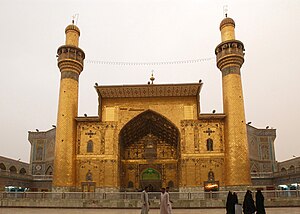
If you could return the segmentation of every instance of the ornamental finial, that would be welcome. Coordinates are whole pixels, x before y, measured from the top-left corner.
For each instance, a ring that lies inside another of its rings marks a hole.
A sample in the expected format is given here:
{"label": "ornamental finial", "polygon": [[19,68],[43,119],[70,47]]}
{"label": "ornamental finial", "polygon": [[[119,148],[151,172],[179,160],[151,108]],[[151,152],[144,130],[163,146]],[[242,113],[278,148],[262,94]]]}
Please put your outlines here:
{"label": "ornamental finial", "polygon": [[152,74],[150,78],[151,82],[152,85],[155,79],[153,75],[153,71],[154,72],[152,69]]}

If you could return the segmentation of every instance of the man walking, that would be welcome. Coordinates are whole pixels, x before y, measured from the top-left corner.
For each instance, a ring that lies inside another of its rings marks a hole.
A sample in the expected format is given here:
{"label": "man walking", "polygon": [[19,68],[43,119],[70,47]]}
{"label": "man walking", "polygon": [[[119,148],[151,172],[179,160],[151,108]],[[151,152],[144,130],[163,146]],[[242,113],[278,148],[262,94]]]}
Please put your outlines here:
{"label": "man walking", "polygon": [[168,214],[169,212],[169,194],[167,193],[165,188],[162,188],[161,191],[160,206],[160,214]]}
{"label": "man walking", "polygon": [[142,192],[141,197],[142,205],[141,210],[141,214],[148,214],[149,210],[150,202],[149,203],[148,190],[148,186],[146,186]]}
{"label": "man walking", "polygon": [[170,187],[166,187],[166,192],[168,195],[168,214],[172,214],[172,205],[173,201],[170,199],[169,188]]}

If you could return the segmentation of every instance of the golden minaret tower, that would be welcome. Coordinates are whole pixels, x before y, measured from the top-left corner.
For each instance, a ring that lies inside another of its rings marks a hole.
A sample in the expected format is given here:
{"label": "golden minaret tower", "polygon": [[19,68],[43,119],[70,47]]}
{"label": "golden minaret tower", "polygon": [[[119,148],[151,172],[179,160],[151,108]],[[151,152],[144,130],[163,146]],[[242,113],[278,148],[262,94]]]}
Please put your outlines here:
{"label": "golden minaret tower", "polygon": [[78,47],[80,32],[80,29],[73,23],[65,28],[66,40],[65,45],[59,47],[57,52],[58,64],[61,74],[59,98],[57,120],[56,137],[53,182],[53,191],[75,191],[75,153],[76,133],[77,131],[75,117],[77,117],[78,111],[78,86],[79,76],[83,68],[83,63],[85,56],[85,52]]}
{"label": "golden minaret tower", "polygon": [[226,17],[220,24],[221,37],[222,41],[216,48],[215,52],[217,59],[217,67],[221,70],[222,74],[223,105],[223,109],[226,116],[225,121],[225,128],[224,132],[225,136],[225,186],[244,186],[251,185],[250,168],[248,145],[244,106],[243,94],[240,69],[244,61],[244,46],[242,42],[235,39],[235,23],[233,19]]}

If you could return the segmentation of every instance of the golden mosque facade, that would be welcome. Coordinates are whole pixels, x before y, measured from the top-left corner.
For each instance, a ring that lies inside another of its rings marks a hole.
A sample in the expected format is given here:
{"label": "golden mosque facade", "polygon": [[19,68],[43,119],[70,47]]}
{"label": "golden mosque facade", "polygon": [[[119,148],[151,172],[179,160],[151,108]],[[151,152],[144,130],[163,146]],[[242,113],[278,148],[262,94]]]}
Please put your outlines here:
{"label": "golden mosque facade", "polygon": [[246,124],[241,77],[241,67],[244,61],[244,46],[242,42],[235,39],[235,24],[232,18],[224,18],[220,24],[221,42],[215,49],[217,64],[222,76],[223,104],[224,113],[203,114],[200,110],[200,93],[203,83],[169,84],[155,84],[151,83],[143,85],[127,85],[95,86],[98,97],[98,116],[78,116],[78,91],[79,77],[83,69],[85,55],[78,45],[80,31],[78,27],[73,24],[66,27],[66,44],[58,48],[58,64],[61,74],[58,111],[56,128],[45,132],[29,132],[29,140],[32,146],[31,152],[30,169],[33,175],[51,175],[53,178],[49,185],[52,191],[135,191],[149,185],[154,192],[165,186],[170,186],[173,191],[197,191],[214,187],[218,189],[235,188],[246,188],[252,185],[258,185],[265,186],[272,185],[269,180],[260,179],[255,181],[254,174],[275,172],[276,168],[274,145],[277,130],[271,129],[258,129]]}

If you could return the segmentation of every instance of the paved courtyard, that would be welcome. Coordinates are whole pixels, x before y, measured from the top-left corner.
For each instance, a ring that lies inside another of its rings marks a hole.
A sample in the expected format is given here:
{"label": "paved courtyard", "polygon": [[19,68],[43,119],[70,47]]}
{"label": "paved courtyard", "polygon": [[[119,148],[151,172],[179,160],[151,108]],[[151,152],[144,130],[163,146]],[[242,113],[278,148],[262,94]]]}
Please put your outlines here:
{"label": "paved courtyard", "polygon": [[[140,210],[136,209],[59,209],[37,208],[0,208],[0,214],[41,214],[39,213],[48,214],[83,214],[81,213],[88,214],[120,214],[118,213],[125,214],[140,214]],[[225,214],[225,209],[174,209],[172,214]],[[266,212],[270,214],[300,214],[300,207],[298,208],[266,208]],[[149,214],[159,214],[159,209],[152,209]]]}

